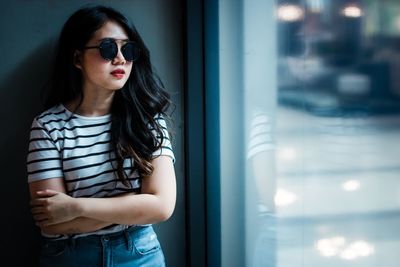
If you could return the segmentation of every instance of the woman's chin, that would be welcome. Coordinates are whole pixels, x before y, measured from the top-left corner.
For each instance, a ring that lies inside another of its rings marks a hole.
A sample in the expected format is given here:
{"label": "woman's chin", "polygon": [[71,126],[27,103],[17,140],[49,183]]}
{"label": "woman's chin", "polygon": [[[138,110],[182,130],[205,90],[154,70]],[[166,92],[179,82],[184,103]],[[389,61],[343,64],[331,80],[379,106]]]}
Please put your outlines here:
{"label": "woman's chin", "polygon": [[119,84],[113,84],[109,86],[108,87],[109,90],[116,91],[122,89],[125,84],[126,83],[121,83]]}

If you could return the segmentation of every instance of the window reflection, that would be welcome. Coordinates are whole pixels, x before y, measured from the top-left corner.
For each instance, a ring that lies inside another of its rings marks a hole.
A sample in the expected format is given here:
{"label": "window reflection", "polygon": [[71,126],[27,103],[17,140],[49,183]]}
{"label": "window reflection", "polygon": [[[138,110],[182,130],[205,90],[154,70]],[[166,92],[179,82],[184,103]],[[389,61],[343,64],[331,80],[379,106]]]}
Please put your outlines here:
{"label": "window reflection", "polygon": [[[312,112],[316,115],[333,116],[339,116],[356,113],[378,114],[379,113],[392,114],[400,111],[399,98],[400,84],[397,73],[400,69],[400,39],[398,34],[400,30],[400,16],[390,11],[389,7],[399,11],[399,4],[394,1],[347,1],[342,0],[332,1],[305,1],[290,1],[280,0],[278,4],[278,17],[279,85],[279,97],[280,103]],[[288,19],[294,17],[298,19]]]}
{"label": "window reflection", "polygon": [[[400,223],[400,163],[398,158],[400,148],[400,2],[395,0],[378,1],[370,0],[280,0],[275,3],[277,56],[277,107],[265,99],[275,95],[270,88],[248,87],[245,74],[245,88],[249,90],[246,108],[249,131],[247,141],[248,176],[254,180],[257,194],[258,212],[274,219],[248,223],[246,227],[256,226],[253,266],[277,266],[281,267],[302,266],[312,267],[373,266],[399,266],[400,235],[397,230]],[[245,70],[264,66],[255,59],[245,61]]]}

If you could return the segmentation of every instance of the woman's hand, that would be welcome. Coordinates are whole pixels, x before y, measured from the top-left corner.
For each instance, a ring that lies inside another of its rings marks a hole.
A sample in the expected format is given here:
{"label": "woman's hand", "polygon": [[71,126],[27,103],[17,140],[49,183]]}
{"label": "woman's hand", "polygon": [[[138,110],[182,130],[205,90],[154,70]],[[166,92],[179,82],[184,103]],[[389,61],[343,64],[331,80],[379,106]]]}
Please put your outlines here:
{"label": "woman's hand", "polygon": [[49,190],[40,191],[36,192],[38,197],[38,198],[31,200],[31,210],[34,219],[39,227],[47,226],[72,220],[80,216],[79,206],[75,198],[69,196],[61,192],[53,190]]}

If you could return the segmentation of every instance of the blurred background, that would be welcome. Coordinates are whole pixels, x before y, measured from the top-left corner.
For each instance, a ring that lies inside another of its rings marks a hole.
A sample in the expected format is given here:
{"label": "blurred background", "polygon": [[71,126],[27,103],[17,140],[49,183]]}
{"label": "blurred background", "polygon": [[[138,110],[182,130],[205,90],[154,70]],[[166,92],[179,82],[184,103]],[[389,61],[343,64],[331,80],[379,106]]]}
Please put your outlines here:
{"label": "blurred background", "polygon": [[247,234],[245,266],[313,267],[374,266],[396,267],[400,265],[400,235],[398,230],[400,223],[400,0],[279,0],[274,2],[245,0],[240,3],[243,7],[243,47],[244,123],[246,127],[243,136],[246,157],[244,190],[247,194],[244,199],[246,209],[244,225]]}

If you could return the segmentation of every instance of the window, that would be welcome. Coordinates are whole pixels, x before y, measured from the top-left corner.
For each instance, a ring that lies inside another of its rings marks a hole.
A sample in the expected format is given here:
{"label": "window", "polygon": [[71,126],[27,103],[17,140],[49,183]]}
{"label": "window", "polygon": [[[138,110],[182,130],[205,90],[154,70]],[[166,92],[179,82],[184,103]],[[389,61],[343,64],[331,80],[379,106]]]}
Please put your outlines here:
{"label": "window", "polygon": [[[218,166],[218,176],[208,176],[208,195],[219,203],[209,204],[208,214],[216,215],[210,208],[217,208],[219,224],[206,226],[218,228],[219,236],[209,236],[209,243],[217,242],[220,249],[220,260],[209,259],[210,266],[216,262],[222,266],[275,266],[284,267],[301,266],[305,267],[368,266],[397,266],[399,261],[400,237],[397,230],[400,220],[400,163],[398,159],[400,152],[400,8],[399,1],[289,0],[236,0],[219,2],[213,5],[206,1],[213,9],[205,9],[205,32],[206,120],[214,122],[206,127],[207,156],[218,154],[208,166]],[[210,18],[217,22],[218,29],[207,23]],[[214,11],[214,17],[206,16]]]}

